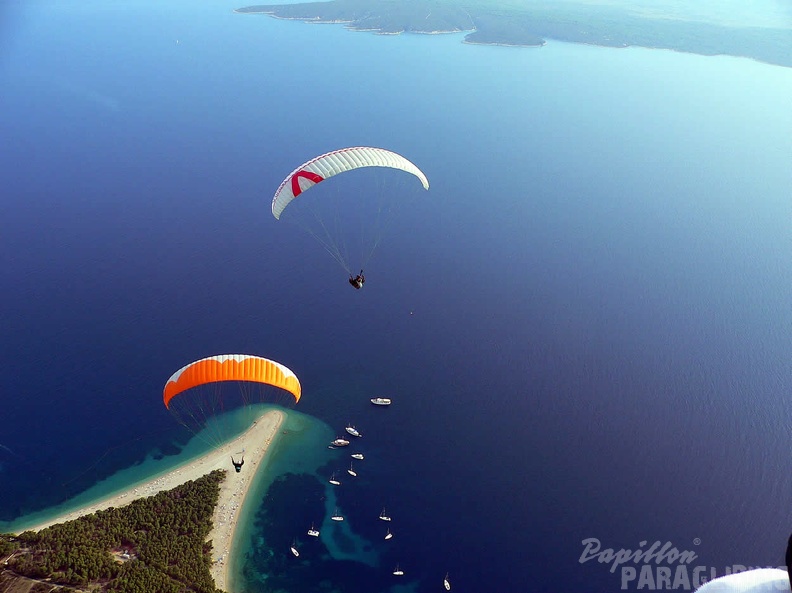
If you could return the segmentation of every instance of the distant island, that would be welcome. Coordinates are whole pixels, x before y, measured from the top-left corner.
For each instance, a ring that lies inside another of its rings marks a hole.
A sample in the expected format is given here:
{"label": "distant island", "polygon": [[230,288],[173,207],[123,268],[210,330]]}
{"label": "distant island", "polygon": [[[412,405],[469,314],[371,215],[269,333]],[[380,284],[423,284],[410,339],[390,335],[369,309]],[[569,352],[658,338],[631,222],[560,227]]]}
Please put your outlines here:
{"label": "distant island", "polygon": [[792,67],[792,28],[775,27],[768,23],[743,25],[693,13],[685,15],[687,9],[674,0],[667,0],[666,9],[642,10],[631,4],[579,2],[560,0],[553,2],[536,2],[512,0],[399,0],[332,0],[299,4],[251,6],[237,9],[238,14],[264,13],[277,18],[299,20],[314,23],[339,23],[353,30],[389,34],[411,33],[430,34],[467,32],[464,43],[528,47],[543,46],[547,39],[568,42],[622,48],[631,46],[664,49],[703,55],[725,55],[745,57],[776,65]]}

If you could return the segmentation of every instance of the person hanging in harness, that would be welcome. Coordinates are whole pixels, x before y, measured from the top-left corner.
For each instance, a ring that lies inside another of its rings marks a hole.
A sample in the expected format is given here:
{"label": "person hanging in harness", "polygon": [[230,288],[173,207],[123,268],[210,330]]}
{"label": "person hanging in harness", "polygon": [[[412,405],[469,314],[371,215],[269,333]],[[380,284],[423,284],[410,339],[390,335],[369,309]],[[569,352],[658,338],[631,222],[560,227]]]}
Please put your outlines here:
{"label": "person hanging in harness", "polygon": [[233,456],[231,458],[232,465],[234,466],[236,472],[238,473],[242,470],[241,469],[244,464],[244,454],[239,462],[234,461]]}
{"label": "person hanging in harness", "polygon": [[365,277],[364,276],[362,268],[360,272],[355,278],[350,273],[349,282],[356,290],[362,288],[365,281]]}

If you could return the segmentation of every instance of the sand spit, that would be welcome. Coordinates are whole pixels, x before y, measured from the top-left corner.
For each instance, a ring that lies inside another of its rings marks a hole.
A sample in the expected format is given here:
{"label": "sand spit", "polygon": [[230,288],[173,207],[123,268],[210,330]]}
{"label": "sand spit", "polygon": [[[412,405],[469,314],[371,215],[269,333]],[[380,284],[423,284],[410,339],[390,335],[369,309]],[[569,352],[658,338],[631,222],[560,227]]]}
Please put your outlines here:
{"label": "sand spit", "polygon": [[[185,463],[148,481],[134,485],[125,491],[105,498],[86,506],[32,526],[24,526],[25,530],[37,531],[55,524],[62,523],[112,507],[119,508],[137,499],[151,496],[159,492],[169,490],[190,480],[195,480],[218,468],[227,470],[226,479],[221,483],[219,499],[213,517],[213,528],[207,539],[213,541],[212,563],[211,572],[217,587],[228,591],[228,568],[236,527],[236,522],[256,473],[286,416],[281,411],[267,411],[246,431],[235,439],[201,457]],[[244,454],[244,465],[240,473],[235,472],[231,463],[231,455],[237,460]]]}

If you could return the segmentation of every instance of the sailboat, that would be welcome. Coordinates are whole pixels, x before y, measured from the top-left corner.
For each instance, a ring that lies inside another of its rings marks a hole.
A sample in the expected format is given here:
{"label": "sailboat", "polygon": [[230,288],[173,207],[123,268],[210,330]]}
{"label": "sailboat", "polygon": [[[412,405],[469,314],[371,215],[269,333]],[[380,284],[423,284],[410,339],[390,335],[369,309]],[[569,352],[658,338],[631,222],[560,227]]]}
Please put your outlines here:
{"label": "sailboat", "polygon": [[335,513],[332,517],[331,515],[331,520],[340,522],[344,520],[344,518],[339,512],[338,508],[336,507]]}
{"label": "sailboat", "polygon": [[342,485],[340,481],[336,479],[336,476],[335,471],[331,476],[329,480],[329,483],[336,486]]}
{"label": "sailboat", "polygon": [[351,476],[356,477],[357,475],[356,471],[353,468],[352,462],[350,463],[350,467],[347,471]]}
{"label": "sailboat", "polygon": [[384,537],[385,540],[388,540],[392,538],[393,536],[388,527],[388,529],[385,536]]}
{"label": "sailboat", "polygon": [[310,528],[307,533],[310,536],[314,537],[318,537],[321,533],[319,531],[315,529],[314,524],[312,523]]}
{"label": "sailboat", "polygon": [[294,539],[290,548],[291,553],[296,557],[299,557],[299,552],[296,546],[296,539]]}
{"label": "sailboat", "polygon": [[449,591],[451,590],[451,586],[448,573],[447,572],[444,578],[443,583],[443,584],[446,590]]}
{"label": "sailboat", "polygon": [[404,575],[404,571],[400,569],[399,565],[397,564],[392,574],[396,576],[402,576]]}
{"label": "sailboat", "polygon": [[381,520],[390,522],[392,520],[391,517],[386,514],[386,511],[384,507],[381,513],[380,512],[379,519]]}

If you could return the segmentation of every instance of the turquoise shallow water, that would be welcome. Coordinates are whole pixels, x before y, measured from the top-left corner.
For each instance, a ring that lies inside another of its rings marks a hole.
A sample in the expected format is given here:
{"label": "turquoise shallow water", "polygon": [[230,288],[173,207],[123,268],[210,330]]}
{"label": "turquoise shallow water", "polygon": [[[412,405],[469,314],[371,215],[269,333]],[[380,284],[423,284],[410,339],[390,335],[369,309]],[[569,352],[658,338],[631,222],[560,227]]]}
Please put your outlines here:
{"label": "turquoise shallow water", "polygon": [[[537,50],[462,45],[459,36],[381,36],[233,13],[234,2],[5,2],[0,23],[0,175],[0,331],[0,399],[0,518],[10,521],[68,500],[126,467],[130,483],[178,451],[179,429],[162,406],[162,383],[186,362],[221,352],[250,352],[273,358],[294,369],[305,387],[298,409],[339,430],[352,419],[364,430],[367,461],[354,488],[341,487],[331,503],[323,473],[346,468],[346,459],[315,460],[305,473],[277,473],[252,519],[250,547],[240,570],[252,593],[265,581],[285,591],[385,591],[397,584],[388,576],[397,561],[406,570],[404,585],[430,593],[449,570],[461,590],[614,591],[619,580],[599,565],[578,562],[584,537],[618,549],[657,539],[695,550],[706,565],[777,565],[789,531],[786,505],[792,486],[788,471],[792,340],[792,168],[792,71],[745,60],[633,48],[618,50],[552,42]],[[271,193],[294,166],[329,149],[364,144],[392,148],[422,166],[432,189],[397,215],[358,293],[320,246],[269,214]],[[343,528],[328,530],[294,563],[287,546],[336,504],[349,519]],[[384,505],[394,516],[395,539],[386,547],[377,515]],[[393,410],[368,410],[367,397],[392,395]]]}
{"label": "turquoise shallow water", "polygon": [[[152,451],[142,462],[127,468],[123,468],[61,504],[20,517],[12,521],[0,523],[0,530],[18,532],[26,526],[46,521],[51,518],[88,505],[107,497],[129,490],[137,485],[167,473],[179,466],[203,455],[220,444],[219,435],[224,435],[224,441],[231,440],[250,427],[250,421],[272,407],[264,405],[255,405],[246,409],[233,411],[215,419],[206,431],[208,438],[202,433],[195,433],[186,444],[179,445],[179,453],[165,456],[158,450]],[[311,426],[304,431],[321,431],[322,423],[314,418],[311,422],[303,421]],[[290,414],[289,421],[296,422],[291,416],[305,416],[279,407],[278,409]],[[269,465],[256,476],[266,474]]]}
{"label": "turquoise shallow water", "polygon": [[[252,548],[251,541],[260,535],[256,530],[254,518],[266,502],[267,490],[275,480],[286,474],[304,474],[324,479],[317,471],[335,456],[326,446],[334,437],[331,428],[320,420],[296,411],[276,407],[286,414],[286,418],[251,486],[245,506],[238,515],[238,525],[232,545],[229,578],[231,591],[245,590],[245,582],[241,577]],[[0,523],[0,532],[20,532],[27,527],[91,504],[106,497],[126,491],[141,483],[167,473],[176,467],[204,454],[218,445],[218,435],[223,434],[226,440],[231,440],[250,426],[250,420],[274,407],[265,405],[255,405],[245,409],[229,412],[215,419],[212,426],[194,436],[177,454],[163,457],[156,452],[134,467],[126,468],[103,480],[65,503],[21,517],[13,521]]]}
{"label": "turquoise shallow water", "polygon": [[[234,549],[234,559],[231,565],[230,583],[233,591],[246,591],[244,573],[248,570],[246,565],[252,553],[254,540],[262,535],[256,531],[255,517],[268,502],[267,497],[268,490],[274,481],[287,474],[296,474],[317,475],[319,468],[325,466],[332,456],[326,445],[334,438],[331,427],[316,418],[290,410],[281,429],[281,433],[268,454],[268,465],[257,473],[255,482],[252,486],[249,494],[250,502],[240,514]],[[300,525],[298,529],[302,532],[307,531],[307,526]],[[284,547],[279,552],[288,554],[288,549]]]}

